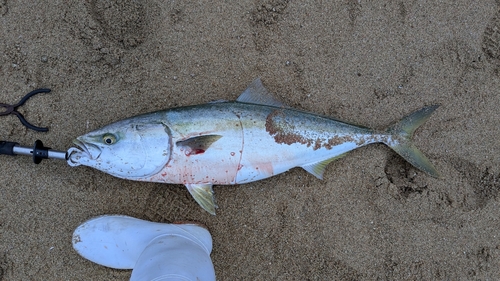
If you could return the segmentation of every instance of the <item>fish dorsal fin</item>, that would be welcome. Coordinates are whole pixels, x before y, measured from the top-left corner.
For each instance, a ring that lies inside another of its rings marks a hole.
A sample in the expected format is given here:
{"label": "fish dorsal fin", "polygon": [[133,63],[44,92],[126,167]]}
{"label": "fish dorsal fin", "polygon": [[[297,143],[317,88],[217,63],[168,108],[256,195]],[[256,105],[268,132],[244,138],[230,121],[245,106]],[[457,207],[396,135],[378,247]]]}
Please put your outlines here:
{"label": "fish dorsal fin", "polygon": [[184,149],[184,153],[189,156],[190,155],[202,154],[203,153],[215,142],[223,136],[217,135],[203,135],[205,136],[200,136],[194,137],[181,141],[176,142],[176,145],[182,149]]}
{"label": "fish dorsal fin", "polygon": [[316,177],[321,180],[323,179],[323,175],[326,168],[328,164],[335,160],[342,158],[346,153],[318,162],[302,166],[302,168]]}
{"label": "fish dorsal fin", "polygon": [[188,190],[196,202],[205,210],[211,214],[215,216],[215,208],[217,208],[215,201],[214,195],[213,193],[212,184],[185,184]]}
{"label": "fish dorsal fin", "polygon": [[279,107],[286,107],[283,103],[275,99],[268,91],[263,85],[260,78],[256,78],[247,88],[237,99],[238,102],[257,104],[264,105]]}

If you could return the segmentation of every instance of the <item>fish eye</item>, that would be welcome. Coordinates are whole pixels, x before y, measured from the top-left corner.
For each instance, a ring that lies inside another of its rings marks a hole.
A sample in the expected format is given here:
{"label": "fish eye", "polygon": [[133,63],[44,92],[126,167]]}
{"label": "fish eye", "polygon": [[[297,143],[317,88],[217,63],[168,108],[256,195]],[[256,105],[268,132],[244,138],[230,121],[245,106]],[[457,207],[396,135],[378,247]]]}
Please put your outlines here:
{"label": "fish eye", "polygon": [[107,133],[109,134],[104,134],[103,137],[103,142],[108,145],[112,145],[112,144],[116,143],[116,137],[112,134]]}

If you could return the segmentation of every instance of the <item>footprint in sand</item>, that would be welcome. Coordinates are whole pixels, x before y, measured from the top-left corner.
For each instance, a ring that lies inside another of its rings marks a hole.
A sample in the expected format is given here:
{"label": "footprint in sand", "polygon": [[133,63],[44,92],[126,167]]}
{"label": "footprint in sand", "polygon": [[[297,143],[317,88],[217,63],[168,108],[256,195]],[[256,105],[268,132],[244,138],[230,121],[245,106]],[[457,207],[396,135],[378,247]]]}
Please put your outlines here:
{"label": "footprint in sand", "polygon": [[495,63],[500,64],[500,9],[493,17],[487,25],[483,34],[482,47],[483,52],[487,55],[487,57],[495,62]]}
{"label": "footprint in sand", "polygon": [[144,5],[142,1],[116,1],[95,0],[90,2],[90,10],[92,15],[102,28],[107,39],[116,43],[125,49],[131,49],[137,47],[143,43],[145,39],[144,27],[146,24],[146,13]]}

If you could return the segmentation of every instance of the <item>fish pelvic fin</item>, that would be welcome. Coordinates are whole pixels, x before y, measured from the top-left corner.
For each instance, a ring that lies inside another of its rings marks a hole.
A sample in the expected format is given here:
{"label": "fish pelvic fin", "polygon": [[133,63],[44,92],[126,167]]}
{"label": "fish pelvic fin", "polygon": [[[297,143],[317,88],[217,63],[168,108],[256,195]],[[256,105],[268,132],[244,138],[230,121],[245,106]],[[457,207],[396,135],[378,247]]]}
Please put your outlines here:
{"label": "fish pelvic fin", "polygon": [[417,168],[436,178],[441,178],[439,173],[427,158],[412,142],[412,138],[415,130],[429,119],[432,114],[440,105],[435,105],[426,107],[416,111],[405,117],[395,124],[391,126],[385,131],[392,136],[391,141],[384,142],[408,162]]}
{"label": "fish pelvic fin", "polygon": [[185,185],[195,201],[205,210],[211,214],[215,216],[215,210],[217,207],[213,193],[212,184],[187,184]]}

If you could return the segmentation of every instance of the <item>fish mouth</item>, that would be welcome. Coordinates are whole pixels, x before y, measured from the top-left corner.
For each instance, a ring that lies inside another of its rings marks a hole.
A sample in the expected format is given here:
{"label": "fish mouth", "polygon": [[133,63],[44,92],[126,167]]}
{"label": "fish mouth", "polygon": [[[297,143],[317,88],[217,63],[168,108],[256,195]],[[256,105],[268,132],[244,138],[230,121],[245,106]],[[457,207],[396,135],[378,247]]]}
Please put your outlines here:
{"label": "fish mouth", "polygon": [[90,153],[88,149],[85,145],[85,143],[77,139],[75,139],[74,141],[73,139],[73,144],[75,144],[81,151],[82,152],[83,152],[89,155],[90,157]]}
{"label": "fish mouth", "polygon": [[88,155],[91,160],[94,160],[98,158],[101,154],[101,149],[96,145],[83,141],[79,138],[78,138],[73,141],[73,142],[75,145],[79,147],[82,151],[83,152]]}
{"label": "fish mouth", "polygon": [[73,147],[68,150],[68,163],[72,166],[77,166],[88,160],[94,160],[98,159],[101,154],[101,149],[97,146],[81,140],[82,139],[78,138],[72,141],[78,148]]}

